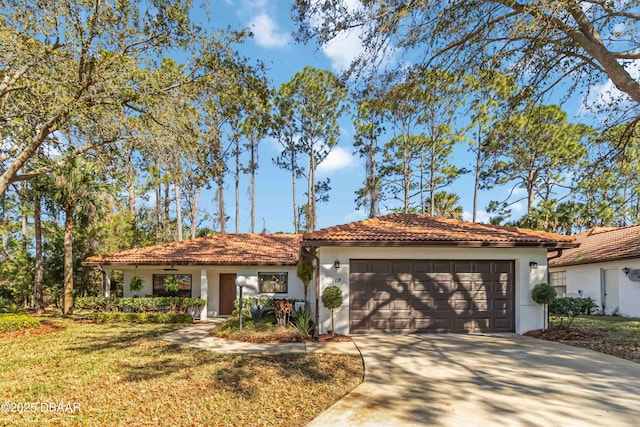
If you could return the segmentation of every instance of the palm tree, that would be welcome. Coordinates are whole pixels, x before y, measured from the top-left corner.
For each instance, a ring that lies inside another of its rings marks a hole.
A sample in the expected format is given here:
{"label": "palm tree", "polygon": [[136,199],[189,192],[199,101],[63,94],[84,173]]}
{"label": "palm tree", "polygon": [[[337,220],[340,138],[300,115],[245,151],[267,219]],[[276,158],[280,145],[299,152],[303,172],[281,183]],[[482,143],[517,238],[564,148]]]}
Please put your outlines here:
{"label": "palm tree", "polygon": [[[435,216],[454,219],[462,219],[463,213],[463,209],[460,205],[460,199],[457,194],[444,191],[434,193],[434,210]],[[432,208],[429,205],[429,210]]]}
{"label": "palm tree", "polygon": [[53,179],[49,204],[50,209],[58,209],[64,213],[64,297],[63,314],[71,314],[73,310],[73,231],[74,223],[85,223],[103,213],[105,205],[104,201],[107,195],[104,191],[105,185],[103,177],[99,176],[96,164],[82,158],[76,158],[55,173]]}

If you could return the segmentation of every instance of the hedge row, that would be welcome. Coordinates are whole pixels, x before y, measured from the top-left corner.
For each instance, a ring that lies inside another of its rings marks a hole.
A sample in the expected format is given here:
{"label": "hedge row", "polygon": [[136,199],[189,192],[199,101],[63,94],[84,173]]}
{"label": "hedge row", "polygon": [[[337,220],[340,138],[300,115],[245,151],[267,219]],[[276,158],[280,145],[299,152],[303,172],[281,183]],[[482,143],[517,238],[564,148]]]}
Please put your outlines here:
{"label": "hedge row", "polygon": [[4,332],[28,328],[36,327],[40,326],[40,320],[24,313],[18,314],[0,314],[0,332]]}
{"label": "hedge row", "polygon": [[197,298],[165,297],[145,298],[124,298],[90,297],[75,298],[74,308],[102,312],[148,313],[152,312],[187,313],[189,309],[200,311],[206,303],[205,299]]}
{"label": "hedge row", "polygon": [[135,323],[192,323],[194,318],[190,315],[181,313],[135,313],[113,312],[101,312],[93,314],[93,320],[97,323],[120,323],[124,322]]}

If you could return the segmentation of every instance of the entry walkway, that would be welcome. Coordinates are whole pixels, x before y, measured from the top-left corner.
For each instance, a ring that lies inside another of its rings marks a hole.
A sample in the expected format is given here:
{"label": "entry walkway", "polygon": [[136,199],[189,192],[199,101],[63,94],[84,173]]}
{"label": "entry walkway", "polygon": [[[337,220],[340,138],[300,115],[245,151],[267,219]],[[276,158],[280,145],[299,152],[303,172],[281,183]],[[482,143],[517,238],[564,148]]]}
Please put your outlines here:
{"label": "entry walkway", "polygon": [[194,324],[189,326],[160,336],[160,339],[174,343],[221,353],[322,353],[349,354],[360,355],[359,351],[353,342],[340,342],[320,343],[316,342],[308,343],[249,343],[212,337],[209,332],[216,324],[226,319],[212,319],[200,323]]}

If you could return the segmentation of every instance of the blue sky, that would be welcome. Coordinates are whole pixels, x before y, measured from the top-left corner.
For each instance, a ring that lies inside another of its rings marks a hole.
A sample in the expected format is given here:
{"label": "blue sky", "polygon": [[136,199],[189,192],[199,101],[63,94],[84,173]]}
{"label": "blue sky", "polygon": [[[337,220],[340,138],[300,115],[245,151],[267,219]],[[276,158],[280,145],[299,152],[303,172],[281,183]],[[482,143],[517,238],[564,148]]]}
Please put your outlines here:
{"label": "blue sky", "polygon": [[[291,2],[279,0],[217,0],[209,4],[209,11],[213,17],[213,25],[217,27],[231,26],[236,29],[249,27],[255,35],[238,48],[240,53],[250,58],[262,60],[268,68],[268,77],[274,87],[278,87],[307,65],[340,73],[361,49],[356,32],[322,49],[311,43],[307,45],[294,44],[290,33],[296,29],[290,14]],[[341,123],[341,135],[339,144],[319,168],[320,178],[330,177],[331,181],[330,201],[318,205],[318,228],[359,220],[366,217],[365,212],[356,210],[355,193],[364,179],[364,165],[362,160],[353,154],[352,139],[354,131],[350,119],[346,117]],[[269,232],[283,231],[293,232],[292,217],[291,186],[289,173],[274,166],[272,160],[279,153],[277,141],[266,139],[261,144],[259,152],[259,168],[256,180],[256,231],[260,232],[264,224]],[[447,190],[459,194],[465,212],[464,219],[471,219],[473,182],[471,174],[461,177]],[[240,232],[250,232],[248,177],[243,177],[241,184]],[[509,192],[510,187],[480,193],[478,221],[488,221],[488,216],[483,210],[491,200],[503,200]],[[589,117],[581,112],[581,101],[573,99],[564,105],[571,121],[590,121]],[[226,205],[227,214],[231,216],[229,231],[234,232],[234,196],[230,177],[227,181]],[[454,151],[453,161],[456,165],[470,167],[472,160],[464,145]],[[203,195],[202,210],[212,210],[213,193]],[[514,217],[519,218],[524,212],[524,203],[517,203],[512,208]],[[595,87],[591,96],[608,89],[606,81],[601,87]],[[302,191],[298,191],[298,200],[303,201]],[[299,189],[305,185],[300,181]],[[200,225],[211,227],[211,223]]]}

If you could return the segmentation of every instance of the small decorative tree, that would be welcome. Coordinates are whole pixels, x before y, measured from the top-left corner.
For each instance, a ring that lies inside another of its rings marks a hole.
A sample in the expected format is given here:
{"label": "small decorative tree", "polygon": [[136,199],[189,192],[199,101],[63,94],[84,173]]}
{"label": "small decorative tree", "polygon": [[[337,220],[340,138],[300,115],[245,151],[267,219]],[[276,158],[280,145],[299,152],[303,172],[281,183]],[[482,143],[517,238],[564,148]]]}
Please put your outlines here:
{"label": "small decorative tree", "polygon": [[304,301],[306,307],[307,301],[308,287],[310,283],[313,278],[314,271],[314,267],[312,263],[308,260],[303,259],[297,266],[297,277],[303,282],[304,290]]}
{"label": "small decorative tree", "polygon": [[545,283],[542,283],[535,286],[532,291],[531,294],[533,301],[539,304],[543,304],[543,329],[547,329],[547,317],[548,305],[554,301],[556,297],[556,293],[553,287],[549,284]]}
{"label": "small decorative tree", "polygon": [[173,296],[177,295],[180,288],[180,283],[178,279],[175,275],[170,275],[165,278],[164,284],[164,288],[166,292]]}
{"label": "small decorative tree", "polygon": [[143,287],[143,281],[140,277],[136,276],[135,276],[133,277],[132,277],[129,284],[130,290],[131,292],[136,293],[140,291]]}
{"label": "small decorative tree", "polygon": [[331,310],[332,319],[330,335],[333,337],[335,333],[334,328],[334,309],[339,308],[342,304],[343,301],[342,292],[339,287],[335,286],[328,286],[323,292],[321,298],[322,303],[324,307]]}

